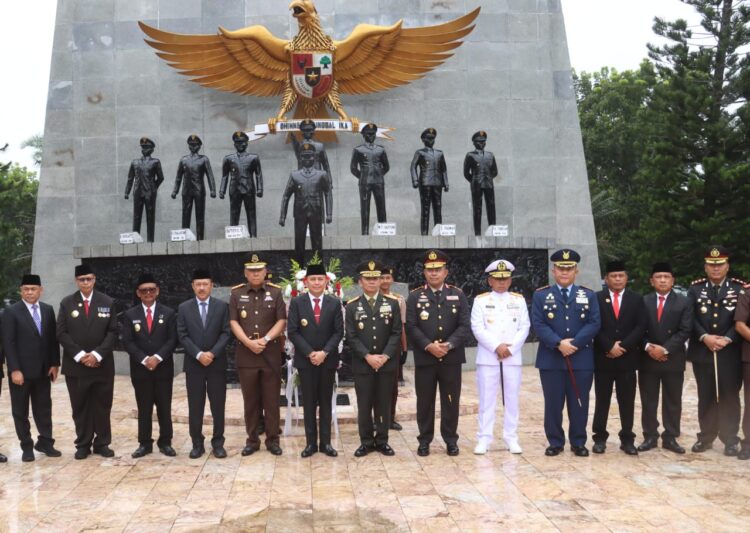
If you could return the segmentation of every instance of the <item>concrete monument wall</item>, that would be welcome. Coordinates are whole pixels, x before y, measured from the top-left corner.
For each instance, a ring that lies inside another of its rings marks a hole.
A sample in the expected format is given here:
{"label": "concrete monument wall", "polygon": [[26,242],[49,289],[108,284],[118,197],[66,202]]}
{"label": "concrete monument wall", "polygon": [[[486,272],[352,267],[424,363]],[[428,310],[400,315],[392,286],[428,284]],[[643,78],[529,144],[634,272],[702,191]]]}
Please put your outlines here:
{"label": "concrete monument wall", "polygon": [[[444,223],[456,223],[458,236],[473,236],[469,187],[462,175],[463,155],[472,148],[470,135],[481,128],[489,133],[487,148],[495,153],[501,174],[495,181],[498,224],[508,224],[510,245],[530,248],[572,246],[584,256],[582,282],[595,285],[599,279],[595,233],[560,0],[316,0],[324,29],[340,40],[358,23],[391,24],[402,17],[406,27],[442,23],[482,5],[476,28],[452,58],[425,79],[391,91],[362,97],[341,96],[349,115],[395,128],[395,142],[384,141],[392,167],[386,178],[388,220],[397,222],[399,235],[419,235],[419,200],[409,178],[409,165],[424,127],[438,129],[436,147],[445,151],[451,191],[443,195]],[[288,0],[59,0],[52,60],[32,268],[43,277],[50,302],[71,291],[75,247],[116,244],[120,232],[130,231],[133,202],[123,200],[129,162],[140,155],[138,139],[145,135],[156,141],[155,157],[161,159],[166,178],[158,197],[156,241],[165,241],[181,223],[181,199],[171,200],[177,163],[187,151],[186,138],[194,132],[202,138],[219,185],[222,157],[232,152],[231,132],[251,128],[276,114],[280,100],[243,97],[201,88],[166,65],[144,42],[137,20],[168,30],[185,33],[215,33],[219,25],[232,29],[254,24],[266,25],[278,37],[288,38],[297,33],[297,24],[288,11]],[[295,161],[291,147],[279,134],[251,144],[249,151],[261,154],[266,194],[257,201],[259,237],[292,237],[291,212],[285,228],[278,227],[281,193]],[[357,235],[360,227],[357,182],[349,171],[351,149],[362,141],[359,135],[340,135],[338,146],[328,146],[334,181],[334,223],[325,229],[336,249],[336,236]],[[229,217],[229,201],[207,198],[206,239],[221,239]],[[145,236],[145,213],[141,233]]]}

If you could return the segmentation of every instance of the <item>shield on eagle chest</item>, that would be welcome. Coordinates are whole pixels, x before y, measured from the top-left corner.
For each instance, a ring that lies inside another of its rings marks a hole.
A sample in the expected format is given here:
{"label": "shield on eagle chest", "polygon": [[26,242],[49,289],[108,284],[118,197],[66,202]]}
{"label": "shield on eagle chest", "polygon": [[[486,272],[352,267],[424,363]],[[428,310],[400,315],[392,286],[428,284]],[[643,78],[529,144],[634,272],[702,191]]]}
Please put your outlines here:
{"label": "shield on eagle chest", "polygon": [[307,51],[303,52],[293,52],[291,56],[292,78],[292,85],[296,93],[304,98],[315,99],[324,97],[331,90],[333,83],[333,54],[329,52],[316,52]]}

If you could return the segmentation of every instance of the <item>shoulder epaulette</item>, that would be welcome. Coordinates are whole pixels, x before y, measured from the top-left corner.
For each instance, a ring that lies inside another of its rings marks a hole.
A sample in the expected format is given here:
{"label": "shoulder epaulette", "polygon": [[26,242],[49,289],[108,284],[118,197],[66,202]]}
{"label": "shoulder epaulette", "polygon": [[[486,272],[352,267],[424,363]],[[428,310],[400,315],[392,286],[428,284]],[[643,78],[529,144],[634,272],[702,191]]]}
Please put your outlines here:
{"label": "shoulder epaulette", "polygon": [[350,304],[350,303],[354,302],[360,298],[360,296],[359,296],[352,298],[348,300],[347,299],[346,305]]}
{"label": "shoulder epaulette", "polygon": [[266,282],[266,285],[280,289],[282,287],[274,283],[270,282]]}
{"label": "shoulder epaulette", "polygon": [[400,299],[399,296],[396,296],[392,294],[383,294],[384,297],[396,300],[398,301]]}
{"label": "shoulder epaulette", "polygon": [[231,290],[233,290],[246,286],[246,283],[242,283],[235,286],[233,286]]}
{"label": "shoulder epaulette", "polygon": [[730,278],[731,280],[743,286],[743,287],[749,284],[748,283],[748,282],[744,280],[737,278]]}
{"label": "shoulder epaulette", "polygon": [[549,288],[550,286],[551,285],[548,285],[541,287],[535,290],[537,291],[541,291]]}
{"label": "shoulder epaulette", "polygon": [[697,284],[704,283],[706,282],[706,278],[702,278],[695,280],[692,283],[691,281],[691,285],[695,285]]}
{"label": "shoulder epaulette", "polygon": [[475,299],[483,298],[488,296],[492,293],[490,292],[485,292],[476,296]]}
{"label": "shoulder epaulette", "polygon": [[410,292],[413,292],[424,289],[425,287],[423,286],[421,286],[411,290]]}
{"label": "shoulder epaulette", "polygon": [[510,292],[510,294],[516,297],[524,298],[524,295],[520,293],[514,292]]}

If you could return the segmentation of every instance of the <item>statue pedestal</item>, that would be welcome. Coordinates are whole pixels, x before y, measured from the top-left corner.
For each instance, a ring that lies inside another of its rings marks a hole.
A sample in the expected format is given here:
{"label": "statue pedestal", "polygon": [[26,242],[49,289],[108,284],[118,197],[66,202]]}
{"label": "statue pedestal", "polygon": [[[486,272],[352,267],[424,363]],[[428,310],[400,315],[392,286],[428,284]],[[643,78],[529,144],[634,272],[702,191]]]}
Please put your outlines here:
{"label": "statue pedestal", "polygon": [[456,233],[456,224],[447,224],[436,224],[433,228],[432,232],[432,236],[445,237],[455,237]]}
{"label": "statue pedestal", "polygon": [[397,236],[397,223],[393,222],[387,223],[375,223],[372,228],[372,234],[376,236]]}
{"label": "statue pedestal", "polygon": [[188,241],[192,241],[196,240],[195,235],[189,228],[184,228],[180,229],[174,229],[169,232],[169,240],[173,242]]}
{"label": "statue pedestal", "polygon": [[235,239],[248,238],[250,237],[249,232],[246,225],[240,225],[236,226],[225,226],[225,239]]}
{"label": "statue pedestal", "polygon": [[509,227],[506,225],[490,225],[485,232],[485,236],[490,237],[509,237]]}
{"label": "statue pedestal", "polygon": [[143,243],[144,241],[141,235],[137,232],[129,232],[127,233],[121,233],[119,237],[119,243],[122,245]]}

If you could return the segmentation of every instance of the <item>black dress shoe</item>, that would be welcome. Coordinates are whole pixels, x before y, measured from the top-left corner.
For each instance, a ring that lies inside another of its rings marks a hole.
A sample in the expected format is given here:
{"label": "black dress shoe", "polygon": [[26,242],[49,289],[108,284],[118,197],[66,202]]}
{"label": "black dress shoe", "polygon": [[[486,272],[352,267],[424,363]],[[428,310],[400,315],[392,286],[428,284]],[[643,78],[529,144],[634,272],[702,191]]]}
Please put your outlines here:
{"label": "black dress shoe", "polygon": [[217,446],[213,448],[213,453],[214,457],[219,459],[223,459],[227,457],[227,453],[224,447],[222,446]]}
{"label": "black dress shoe", "polygon": [[553,446],[548,446],[545,451],[545,455],[550,457],[559,455],[564,449],[563,447]]}
{"label": "black dress shoe", "polygon": [[376,446],[377,451],[378,451],[383,455],[387,456],[391,456],[395,455],[395,451],[389,446],[390,445],[386,443]]}
{"label": "black dress shoe", "polygon": [[448,444],[447,447],[447,455],[450,456],[455,456],[459,455],[459,447],[455,444]]}
{"label": "black dress shoe", "polygon": [[33,448],[43,453],[49,457],[59,457],[63,454],[59,450],[55,449],[52,444],[47,443],[43,443],[37,442]]}
{"label": "black dress shoe", "polygon": [[675,438],[670,438],[666,439],[662,438],[662,448],[666,449],[678,454],[683,454],[686,452],[684,448],[678,444]]}
{"label": "black dress shoe", "polygon": [[[750,447],[744,446],[738,454],[737,457],[740,460],[746,460],[750,459]],[[4,462],[1,459],[0,462]]]}
{"label": "black dress shoe", "polygon": [[420,444],[417,451],[418,456],[425,457],[429,455],[430,453],[430,449],[429,444]]}
{"label": "black dress shoe", "polygon": [[309,457],[318,451],[318,448],[314,445],[308,444],[303,450],[301,453],[301,458],[305,458]]}
{"label": "black dress shoe", "polygon": [[575,456],[580,457],[588,457],[589,453],[588,449],[584,446],[571,446],[571,449],[575,455]]}
{"label": "black dress shoe", "polygon": [[272,444],[267,448],[270,453],[276,456],[280,456],[283,452],[279,444]]}
{"label": "black dress shoe", "polygon": [[256,452],[260,448],[248,445],[242,449],[241,454],[243,456],[247,456],[251,455]]}
{"label": "black dress shoe", "polygon": [[704,441],[698,440],[692,447],[691,449],[693,453],[701,453],[713,448],[713,443]]}
{"label": "black dress shoe", "polygon": [[22,450],[22,461],[25,462],[31,462],[35,460],[35,456],[32,448],[26,448]]}
{"label": "black dress shoe", "polygon": [[330,444],[326,444],[326,445],[321,446],[320,451],[322,452],[326,455],[330,457],[337,457],[338,454],[336,449],[333,448]]}
{"label": "black dress shoe", "polygon": [[363,457],[369,454],[369,452],[373,449],[363,444],[362,444],[355,450],[354,455],[356,457]]}
{"label": "black dress shoe", "polygon": [[597,454],[601,454],[605,453],[606,449],[606,443],[602,442],[595,442],[595,443],[592,448],[593,453]]}
{"label": "black dress shoe", "polygon": [[0,463],[5,463],[7,462],[7,458],[4,454],[0,453]]}
{"label": "black dress shoe", "polygon": [[649,437],[644,440],[636,449],[640,452],[645,452],[657,447],[658,442],[657,438]]}
{"label": "black dress shoe", "polygon": [[87,448],[78,448],[74,454],[74,458],[77,460],[82,460],[86,458],[91,454],[91,450]]}
{"label": "black dress shoe", "polygon": [[626,442],[625,443],[621,443],[620,448],[622,451],[628,455],[634,455],[632,456],[638,455],[638,451],[633,442]]}
{"label": "black dress shoe", "polygon": [[730,457],[734,457],[738,456],[740,450],[739,449],[739,445],[737,443],[730,445],[726,445],[724,449],[724,455]]}
{"label": "black dress shoe", "polygon": [[[131,455],[132,458],[140,458],[152,453],[152,448],[141,445],[138,446],[138,447]],[[100,452],[95,452],[98,453]]]}
{"label": "black dress shoe", "polygon": [[177,455],[175,450],[174,449],[171,445],[164,445],[166,446],[161,446],[159,447],[159,451],[164,455],[170,457],[174,457]]}
{"label": "black dress shoe", "polygon": [[189,454],[189,458],[192,459],[196,459],[201,457],[205,452],[205,448],[202,446],[194,446],[190,452]]}
{"label": "black dress shoe", "polygon": [[115,455],[114,451],[107,446],[106,445],[94,450],[94,454],[95,453],[103,457],[108,458],[114,457]]}
{"label": "black dress shoe", "polygon": [[395,421],[392,421],[390,427],[391,430],[401,431],[403,428],[401,424]]}

